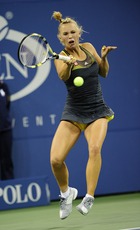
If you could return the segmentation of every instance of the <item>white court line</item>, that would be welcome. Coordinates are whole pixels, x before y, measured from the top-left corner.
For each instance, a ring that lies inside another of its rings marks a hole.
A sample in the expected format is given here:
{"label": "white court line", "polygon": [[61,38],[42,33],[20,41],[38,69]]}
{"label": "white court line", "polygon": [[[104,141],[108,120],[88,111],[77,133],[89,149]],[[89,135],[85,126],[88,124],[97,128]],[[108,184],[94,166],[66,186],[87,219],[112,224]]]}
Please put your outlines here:
{"label": "white court line", "polygon": [[121,229],[119,230],[140,230],[140,227],[137,227],[133,228]]}

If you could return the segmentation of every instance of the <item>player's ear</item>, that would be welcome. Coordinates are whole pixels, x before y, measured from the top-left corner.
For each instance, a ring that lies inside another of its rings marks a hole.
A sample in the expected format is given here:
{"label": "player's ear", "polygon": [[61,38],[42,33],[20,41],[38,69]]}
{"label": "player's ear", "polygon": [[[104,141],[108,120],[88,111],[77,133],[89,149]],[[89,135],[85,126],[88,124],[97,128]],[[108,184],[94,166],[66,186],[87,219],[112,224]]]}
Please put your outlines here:
{"label": "player's ear", "polygon": [[60,41],[60,43],[62,39],[61,39],[60,35],[57,35],[57,36]]}
{"label": "player's ear", "polygon": [[63,45],[62,39],[59,35],[57,36],[61,44]]}
{"label": "player's ear", "polygon": [[79,29],[79,38],[81,38],[83,31],[81,26]]}
{"label": "player's ear", "polygon": [[81,37],[81,32],[79,32],[79,40]]}
{"label": "player's ear", "polygon": [[79,29],[79,38],[81,38],[81,29]]}

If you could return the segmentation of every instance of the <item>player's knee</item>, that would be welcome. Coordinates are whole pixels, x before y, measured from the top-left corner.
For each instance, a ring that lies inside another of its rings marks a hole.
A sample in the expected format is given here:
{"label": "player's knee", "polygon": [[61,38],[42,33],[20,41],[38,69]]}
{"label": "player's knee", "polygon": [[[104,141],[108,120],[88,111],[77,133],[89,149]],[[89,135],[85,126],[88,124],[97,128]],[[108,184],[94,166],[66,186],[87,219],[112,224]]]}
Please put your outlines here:
{"label": "player's knee", "polygon": [[56,157],[52,157],[50,160],[50,161],[52,168],[60,168],[62,164],[62,161]]}
{"label": "player's knee", "polygon": [[101,150],[100,146],[96,144],[93,144],[89,146],[89,156],[91,157],[95,157],[99,155]]}

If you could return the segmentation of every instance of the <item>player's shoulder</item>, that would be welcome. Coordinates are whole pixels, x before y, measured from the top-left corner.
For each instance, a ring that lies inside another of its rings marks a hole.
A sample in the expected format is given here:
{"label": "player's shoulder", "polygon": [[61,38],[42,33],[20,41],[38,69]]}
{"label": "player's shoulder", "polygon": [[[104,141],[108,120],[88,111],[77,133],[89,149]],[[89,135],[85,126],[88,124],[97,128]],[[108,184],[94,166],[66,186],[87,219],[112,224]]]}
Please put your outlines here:
{"label": "player's shoulder", "polygon": [[94,45],[89,42],[84,42],[86,43],[81,43],[80,45],[91,53],[94,54],[96,50],[94,46],[92,46]]}
{"label": "player's shoulder", "polygon": [[89,42],[84,42],[86,43],[81,43],[80,45],[85,48],[87,49],[90,48],[88,49],[93,48],[95,47]]}

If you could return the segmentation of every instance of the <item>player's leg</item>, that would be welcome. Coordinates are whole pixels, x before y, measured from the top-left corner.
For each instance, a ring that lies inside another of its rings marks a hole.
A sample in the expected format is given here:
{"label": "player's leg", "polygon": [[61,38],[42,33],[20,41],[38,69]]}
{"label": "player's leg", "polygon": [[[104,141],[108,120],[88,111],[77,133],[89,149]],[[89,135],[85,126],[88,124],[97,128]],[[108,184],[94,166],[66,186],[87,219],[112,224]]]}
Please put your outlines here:
{"label": "player's leg", "polygon": [[[101,151],[104,140],[106,136],[107,131],[108,123],[107,119],[103,118],[97,120],[88,126],[85,131],[85,136],[88,144],[89,156],[86,169],[87,192],[86,196],[87,197],[83,199],[83,203],[76,207],[82,214],[87,214],[91,207],[92,207],[94,199],[94,195],[95,191],[97,185],[100,172],[101,168],[102,159],[101,158]],[[84,202],[84,206],[83,204]]]}
{"label": "player's leg", "polygon": [[54,137],[52,143],[51,150],[51,154],[50,158],[52,170],[55,177],[59,186],[61,191],[64,192],[66,191],[68,184],[68,177],[69,175],[67,167],[64,161],[65,161],[66,157],[70,150],[78,139],[81,132],[76,126],[69,122],[65,121],[61,121],[57,129]]}
{"label": "player's leg", "polygon": [[66,165],[64,161],[65,161],[67,155],[77,140],[81,132],[80,129],[70,122],[62,121],[58,127],[52,143],[51,152],[51,164],[52,170],[60,189],[61,194],[60,197],[60,219],[64,219],[68,217],[72,210],[72,203],[74,199],[76,199],[78,193],[77,189],[69,187],[69,173]]}
{"label": "player's leg", "polygon": [[97,120],[88,127],[87,128],[85,131],[85,136],[87,140],[88,144],[89,156],[87,164],[86,172],[87,188],[87,193],[93,196],[94,196],[95,190],[97,185],[98,179],[100,173],[101,165],[101,151],[104,140],[106,136],[108,126],[108,122],[107,119],[103,118]]}

